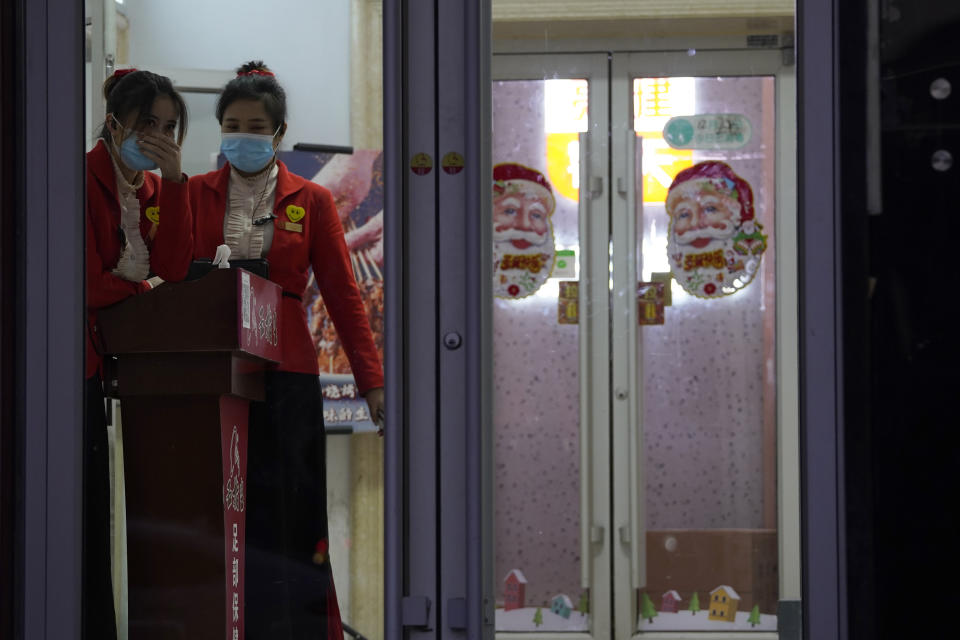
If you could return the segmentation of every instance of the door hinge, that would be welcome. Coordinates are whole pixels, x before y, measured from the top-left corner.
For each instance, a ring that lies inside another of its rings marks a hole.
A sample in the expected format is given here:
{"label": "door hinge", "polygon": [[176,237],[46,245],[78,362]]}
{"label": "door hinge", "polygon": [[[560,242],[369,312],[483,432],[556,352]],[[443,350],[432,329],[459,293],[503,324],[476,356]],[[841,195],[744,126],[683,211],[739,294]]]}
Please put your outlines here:
{"label": "door hinge", "polygon": [[401,613],[402,625],[405,627],[416,627],[426,629],[430,629],[430,609],[431,603],[430,599],[424,596],[407,596],[402,599],[401,604]]}
{"label": "door hinge", "polygon": [[590,542],[593,544],[597,544],[603,542],[604,534],[604,527],[595,525],[590,528]]}
{"label": "door hinge", "polygon": [[589,192],[591,198],[595,198],[601,196],[603,192],[603,186],[604,184],[602,176],[591,176],[589,180]]}
{"label": "door hinge", "polygon": [[446,617],[448,627],[452,630],[466,630],[467,626],[467,611],[465,598],[462,597],[448,598]]}

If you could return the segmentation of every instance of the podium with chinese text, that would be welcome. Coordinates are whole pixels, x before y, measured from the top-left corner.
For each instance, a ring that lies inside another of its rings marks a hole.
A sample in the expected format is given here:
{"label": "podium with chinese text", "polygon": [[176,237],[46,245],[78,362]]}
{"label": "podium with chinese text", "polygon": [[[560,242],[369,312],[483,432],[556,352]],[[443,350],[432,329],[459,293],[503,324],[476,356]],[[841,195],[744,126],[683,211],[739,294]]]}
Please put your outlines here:
{"label": "podium with chinese text", "polygon": [[129,635],[132,640],[195,638],[243,638],[246,446],[249,400],[263,400],[263,367],[281,359],[278,318],[282,290],[276,284],[240,269],[218,269],[195,281],[166,284],[100,312],[99,325],[105,353],[117,356],[115,370],[105,381],[108,393],[121,399],[126,489]]}

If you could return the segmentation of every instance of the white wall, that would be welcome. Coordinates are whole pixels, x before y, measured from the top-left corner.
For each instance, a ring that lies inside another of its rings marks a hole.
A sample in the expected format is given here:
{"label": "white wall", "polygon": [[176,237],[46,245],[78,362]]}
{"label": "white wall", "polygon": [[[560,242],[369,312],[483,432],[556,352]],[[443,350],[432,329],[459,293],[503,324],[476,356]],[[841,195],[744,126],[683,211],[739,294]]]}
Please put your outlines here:
{"label": "white wall", "polygon": [[[282,147],[289,150],[295,142],[350,145],[350,0],[276,0],[272,2],[240,0],[126,0],[117,7],[126,14],[130,22],[130,63],[137,68],[232,70],[251,59],[263,59],[275,73],[287,93],[289,127]],[[194,123],[215,116],[211,113],[190,113]]]}

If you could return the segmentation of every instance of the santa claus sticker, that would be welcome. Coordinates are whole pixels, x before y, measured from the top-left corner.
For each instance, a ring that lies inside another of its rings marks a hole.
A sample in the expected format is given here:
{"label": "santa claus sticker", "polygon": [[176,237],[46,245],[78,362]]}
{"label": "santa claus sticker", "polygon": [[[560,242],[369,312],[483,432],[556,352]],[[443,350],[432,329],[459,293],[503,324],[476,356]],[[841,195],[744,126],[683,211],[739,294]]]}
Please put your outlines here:
{"label": "santa claus sticker", "polygon": [[752,188],[728,164],[716,161],[705,161],[681,171],[670,186],[666,202],[666,209],[670,219],[668,238],[668,253],[673,276],[686,292],[701,298],[717,298],[735,293],[751,282],[759,269],[760,261],[767,245],[767,236],[762,233],[763,227],[755,218]]}
{"label": "santa claus sticker", "polygon": [[551,186],[542,173],[534,169],[515,163],[502,163],[493,168],[493,198],[494,294],[498,297],[512,299],[524,298],[536,292],[551,276],[555,255],[551,216],[555,208],[555,201]]}

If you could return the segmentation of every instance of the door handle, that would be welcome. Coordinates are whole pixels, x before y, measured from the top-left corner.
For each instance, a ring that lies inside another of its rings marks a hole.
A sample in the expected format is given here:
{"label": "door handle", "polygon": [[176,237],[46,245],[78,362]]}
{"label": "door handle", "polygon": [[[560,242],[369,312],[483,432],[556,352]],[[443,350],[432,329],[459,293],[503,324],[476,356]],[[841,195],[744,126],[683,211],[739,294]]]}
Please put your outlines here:
{"label": "door handle", "polygon": [[640,356],[638,348],[639,334],[636,277],[638,271],[636,267],[638,224],[638,209],[642,210],[642,155],[643,139],[638,137],[631,128],[627,133],[626,180],[627,184],[628,226],[628,255],[631,262],[631,272],[634,276],[634,285],[631,290],[628,339],[628,388],[632,391],[627,398],[629,427],[628,448],[630,495],[629,525],[620,528],[621,542],[630,547],[630,571],[632,588],[637,589],[646,586],[644,560],[646,547],[645,524],[645,497],[644,478],[640,464],[643,442],[642,417],[642,399],[639,360]]}
{"label": "door handle", "polygon": [[[592,548],[593,532],[590,525],[592,518],[592,468],[589,430],[591,424],[589,375],[583,375],[589,371],[590,361],[589,356],[590,292],[593,280],[590,273],[589,261],[584,259],[582,247],[588,244],[589,232],[589,198],[582,191],[578,200],[578,218],[580,245],[579,257],[580,263],[578,293],[578,308],[580,328],[578,335],[579,344],[580,398],[580,518],[581,558],[581,586],[588,589],[591,585],[592,567]],[[579,135],[579,157],[580,185],[591,188],[589,166],[589,134],[582,131]]]}
{"label": "door handle", "polygon": [[641,588],[645,582],[642,563],[645,547],[643,503],[645,495],[641,465],[642,437],[641,405],[643,400],[640,359],[640,326],[638,320],[637,288],[642,266],[642,258],[638,251],[638,231],[641,227],[642,192],[642,142],[632,129],[625,132],[625,156],[623,160],[623,173],[617,178],[618,188],[626,203],[626,215],[614,221],[614,286],[620,306],[617,312],[622,319],[614,325],[616,348],[621,353],[617,357],[622,364],[615,364],[614,395],[626,433],[627,510],[625,514],[617,516],[618,539],[629,555],[630,584],[634,588]]}

